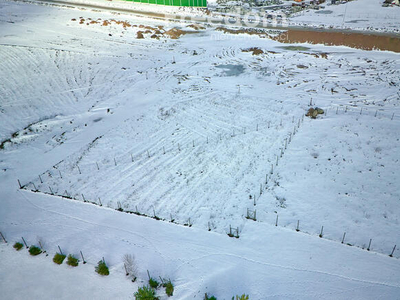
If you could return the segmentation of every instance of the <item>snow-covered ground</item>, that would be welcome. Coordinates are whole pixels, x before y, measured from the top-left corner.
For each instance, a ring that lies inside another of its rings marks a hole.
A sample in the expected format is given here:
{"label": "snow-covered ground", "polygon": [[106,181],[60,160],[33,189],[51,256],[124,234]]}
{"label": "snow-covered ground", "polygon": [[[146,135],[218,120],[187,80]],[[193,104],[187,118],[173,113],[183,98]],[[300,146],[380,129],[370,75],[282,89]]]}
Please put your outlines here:
{"label": "snow-covered ground", "polygon": [[[225,300],[237,294],[248,293],[251,299],[377,299],[394,299],[399,296],[400,252],[395,250],[392,259],[388,256],[399,241],[399,135],[400,111],[399,107],[400,61],[397,53],[315,45],[290,46],[256,36],[226,34],[211,28],[195,30],[186,23],[181,24],[114,13],[41,6],[2,1],[0,5],[1,34],[0,59],[0,153],[0,230],[10,242],[0,250],[0,291],[9,299],[19,299],[27,293],[41,299],[74,298],[129,299],[147,277],[146,269],[156,276],[171,278],[175,285],[175,299],[202,299],[205,291]],[[89,264],[74,269],[51,262],[58,244],[66,252],[78,255],[81,250]],[[30,257],[27,251],[16,252],[11,246],[23,236],[30,245],[41,240],[50,256]],[[132,283],[124,277],[122,255],[135,254],[139,270],[138,282]],[[111,277],[99,278],[93,267],[103,256],[111,268]],[[324,108],[326,113],[313,120],[303,116],[311,105]],[[186,31],[179,39],[172,39],[165,33],[174,27]],[[161,221],[116,211],[119,207],[125,210],[166,219]],[[240,239],[227,237],[230,226],[239,230]],[[263,53],[256,55],[244,50],[257,46]],[[255,211],[257,222],[245,218]],[[68,287],[86,283],[72,292]],[[25,187],[19,190],[17,179]],[[323,226],[323,238],[318,237]],[[140,31],[145,39],[137,38]]]}
{"label": "snow-covered ground", "polygon": [[298,13],[290,19],[290,25],[296,25],[327,28],[338,28],[358,30],[363,30],[387,32],[399,33],[399,22],[400,6],[382,7],[384,1],[380,0],[354,0],[344,4],[330,5],[330,1],[323,4],[324,8],[319,10],[314,10],[312,9]]}
{"label": "snow-covered ground", "polygon": [[[183,22],[202,22],[241,27],[251,27],[286,28],[290,27],[301,28],[310,28],[345,30],[353,30],[386,33],[393,35],[399,34],[398,18],[400,11],[400,6],[393,5],[388,7],[382,7],[383,0],[355,0],[339,4],[331,5],[330,1],[317,6],[318,10],[311,8],[303,9],[296,13],[290,13],[290,4],[299,4],[293,1],[284,1],[280,8],[272,10],[258,7],[249,7],[247,3],[238,3],[231,7],[227,2],[228,9],[225,13],[215,11],[217,5],[215,1],[208,1],[208,9],[195,7],[179,7],[139,3],[122,0],[107,1],[103,0],[58,0],[54,2],[50,0],[23,0],[24,2],[69,7],[73,5],[84,7],[88,5],[107,10],[125,10],[155,18],[163,18],[171,20],[179,20]],[[310,1],[306,1],[308,6]]]}

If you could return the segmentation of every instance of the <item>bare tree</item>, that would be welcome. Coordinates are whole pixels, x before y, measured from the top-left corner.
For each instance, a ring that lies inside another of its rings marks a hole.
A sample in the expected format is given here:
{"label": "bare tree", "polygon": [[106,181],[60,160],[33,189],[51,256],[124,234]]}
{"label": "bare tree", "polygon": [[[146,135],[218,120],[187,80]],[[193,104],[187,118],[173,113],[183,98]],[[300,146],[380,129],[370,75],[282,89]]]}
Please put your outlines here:
{"label": "bare tree", "polygon": [[136,279],[138,274],[138,270],[135,258],[135,256],[131,254],[126,254],[123,256],[123,260],[126,273],[126,276],[128,276],[132,279],[133,283]]}

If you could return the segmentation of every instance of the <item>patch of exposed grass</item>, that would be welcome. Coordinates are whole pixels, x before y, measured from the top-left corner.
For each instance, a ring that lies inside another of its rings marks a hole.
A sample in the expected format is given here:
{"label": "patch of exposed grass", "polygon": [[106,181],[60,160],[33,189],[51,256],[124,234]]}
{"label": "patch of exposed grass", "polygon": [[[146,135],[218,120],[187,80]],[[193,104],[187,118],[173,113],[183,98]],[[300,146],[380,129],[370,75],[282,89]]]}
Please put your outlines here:
{"label": "patch of exposed grass", "polygon": [[66,255],[58,253],[56,253],[53,258],[53,262],[60,265],[60,263],[61,265],[66,257]]}
{"label": "patch of exposed grass", "polygon": [[75,267],[78,266],[79,262],[79,260],[75,257],[73,255],[69,254],[67,260],[67,265]]}

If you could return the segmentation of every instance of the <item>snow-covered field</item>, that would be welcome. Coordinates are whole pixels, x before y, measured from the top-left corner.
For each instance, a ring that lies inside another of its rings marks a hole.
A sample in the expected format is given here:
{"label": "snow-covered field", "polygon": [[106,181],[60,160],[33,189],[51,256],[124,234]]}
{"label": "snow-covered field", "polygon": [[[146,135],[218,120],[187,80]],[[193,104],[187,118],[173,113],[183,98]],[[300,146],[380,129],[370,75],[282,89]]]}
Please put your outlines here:
{"label": "snow-covered field", "polygon": [[296,25],[326,28],[339,28],[357,30],[363,30],[398,33],[400,29],[398,23],[400,11],[400,6],[382,7],[384,1],[380,0],[355,0],[344,4],[330,5],[330,0],[323,4],[324,8],[319,10],[314,10],[312,9],[298,13],[290,19],[290,25]]}
{"label": "snow-covered field", "polygon": [[[175,283],[175,299],[202,299],[205,292],[226,300],[237,294],[248,293],[251,299],[395,299],[399,296],[400,253],[396,248],[391,259],[388,255],[399,241],[400,194],[399,190],[400,60],[397,53],[315,45],[290,46],[256,36],[227,34],[210,27],[196,29],[187,25],[112,13],[41,6],[2,1],[0,5],[1,34],[0,57],[0,187],[0,230],[10,242],[0,248],[0,290],[9,299],[19,299],[27,293],[41,299],[74,298],[129,299],[146,280],[148,270],[156,276],[169,277]],[[58,244],[68,253],[84,253],[88,264],[74,269],[53,264],[51,258],[58,249]],[[31,245],[41,240],[50,255],[33,258],[24,250],[17,252],[10,247],[23,236]],[[122,256],[127,253],[135,254],[139,269],[139,281],[133,284],[125,278]],[[111,268],[111,277],[99,278],[92,269],[103,256]],[[324,108],[325,113],[314,120],[304,116],[311,105]],[[175,27],[186,32],[178,39],[171,39],[165,32]],[[160,218],[164,221],[118,212],[117,208]],[[230,226],[238,229],[239,239],[227,237]],[[263,53],[256,55],[244,50],[257,46]],[[245,215],[255,213],[256,223]],[[72,292],[69,287],[86,283]],[[140,30],[145,39],[136,39]]]}

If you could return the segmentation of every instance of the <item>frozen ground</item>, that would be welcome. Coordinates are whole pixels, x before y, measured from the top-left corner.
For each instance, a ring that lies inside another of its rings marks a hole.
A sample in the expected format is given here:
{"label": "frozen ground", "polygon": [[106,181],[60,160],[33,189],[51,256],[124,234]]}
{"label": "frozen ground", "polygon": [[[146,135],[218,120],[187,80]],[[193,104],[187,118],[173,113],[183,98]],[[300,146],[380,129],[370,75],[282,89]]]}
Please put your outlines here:
{"label": "frozen ground", "polygon": [[290,25],[301,25],[326,28],[338,28],[358,30],[364,30],[388,32],[399,33],[398,17],[400,12],[400,6],[386,7],[381,7],[384,1],[380,0],[355,0],[343,4],[335,5],[323,4],[324,8],[319,10],[314,10],[312,9],[298,13],[290,19]]}
{"label": "frozen ground", "polygon": [[[286,299],[395,298],[399,293],[399,251],[388,257],[398,239],[400,207],[399,200],[399,84],[400,62],[398,54],[378,51],[367,52],[348,48],[307,45],[292,47],[255,36],[225,34],[212,28],[196,30],[184,24],[179,28],[193,32],[175,40],[158,33],[159,39],[150,38],[157,30],[166,31],[179,24],[115,14],[4,2],[0,3],[1,26],[0,71],[0,143],[1,193],[0,229],[12,244],[24,236],[29,243],[36,243],[39,236],[51,256],[31,258],[26,251],[17,254],[9,245],[1,245],[1,255],[10,259],[1,262],[0,289],[11,299],[21,297],[24,278],[19,282],[13,269],[16,263],[28,273],[39,265],[55,277],[46,284],[42,272],[33,278],[29,289],[47,299],[80,297],[78,293],[64,294],[65,288],[56,278],[69,282],[89,282],[81,297],[98,293],[105,298],[129,298],[145,280],[147,269],[159,276],[170,277],[176,283],[176,299],[201,299],[205,292],[215,294],[218,299],[230,299],[234,294],[249,293],[251,299],[282,298]],[[68,253],[84,252],[89,264],[71,271],[65,266],[56,266],[50,261],[59,244]],[[140,269],[139,283],[132,284],[124,278],[122,255],[134,252]],[[94,264],[104,256],[111,268],[111,279],[94,277]],[[303,117],[311,102],[327,111],[315,120]],[[114,211],[119,208],[169,220],[174,218],[176,224]],[[240,239],[231,239],[226,234],[231,226],[239,229]],[[264,52],[258,56],[241,50],[258,46]],[[246,213],[257,211],[257,222],[246,219]],[[125,22],[103,25],[104,20]],[[137,39],[138,30],[144,32],[144,39]],[[45,284],[61,286],[52,291]],[[361,250],[367,247],[371,238],[371,251]],[[317,238],[324,225],[323,239]],[[17,178],[25,188],[19,191]],[[194,224],[191,228],[180,226],[186,223]],[[300,232],[294,231],[299,220]],[[100,283],[104,290],[94,290]],[[341,245],[344,231],[347,239]]]}

